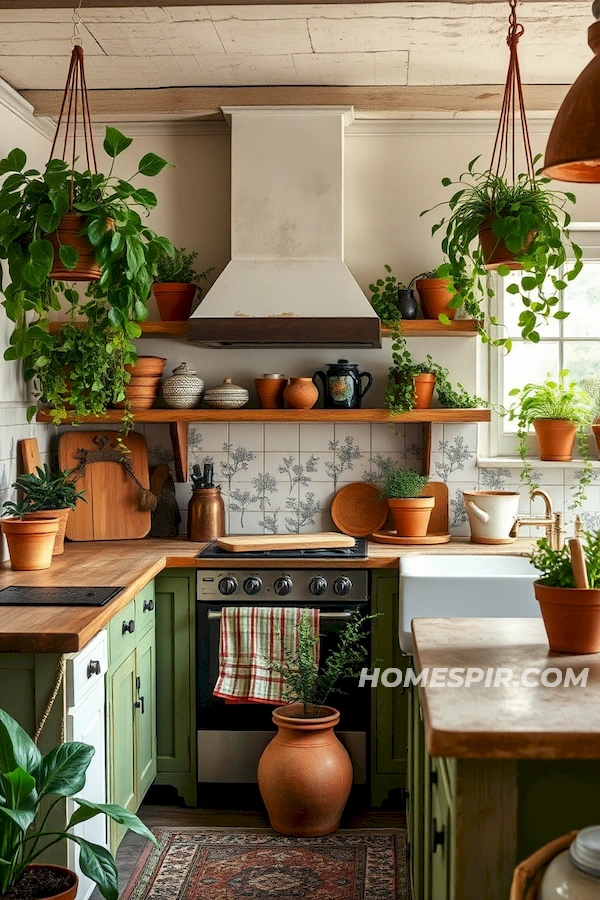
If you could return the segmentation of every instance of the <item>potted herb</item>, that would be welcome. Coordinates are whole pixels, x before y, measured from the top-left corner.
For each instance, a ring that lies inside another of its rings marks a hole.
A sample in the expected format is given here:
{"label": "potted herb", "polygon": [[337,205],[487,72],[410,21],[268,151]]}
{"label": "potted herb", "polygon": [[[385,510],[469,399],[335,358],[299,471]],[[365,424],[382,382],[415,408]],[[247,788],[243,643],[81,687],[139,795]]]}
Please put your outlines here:
{"label": "potted herb", "polygon": [[384,493],[387,498],[397,534],[401,537],[424,537],[427,533],[428,528],[435,501],[433,497],[422,496],[422,492],[429,480],[428,476],[422,475],[411,469],[391,468],[386,471]]}
{"label": "potted herb", "polygon": [[318,664],[316,650],[321,636],[314,630],[310,610],[303,610],[297,629],[297,648],[294,652],[284,648],[283,661],[269,660],[269,667],[284,680],[284,698],[290,705],[278,708],[272,714],[279,731],[266,748],[259,763],[258,782],[272,828],[283,834],[312,836],[328,834],[336,831],[352,785],[352,765],[347,752],[335,735],[334,728],[339,722],[340,712],[325,704],[332,692],[339,691],[344,679],[357,677],[367,660],[367,620],[373,617],[354,616],[348,622],[335,648],[328,655],[322,665]]}
{"label": "potted herb", "polygon": [[[168,163],[152,152],[143,156],[130,180],[113,177],[114,159],[129,147],[132,140],[113,128],[107,127],[103,149],[113,161],[108,175],[74,171],[69,164],[59,159],[50,159],[43,172],[27,167],[26,153],[17,148],[0,161],[0,175],[7,175],[0,189],[0,259],[7,261],[10,283],[3,288],[5,309],[14,326],[5,358],[9,360],[23,359],[25,380],[32,381],[36,396],[48,404],[55,425],[67,416],[70,402],[74,416],[102,414],[112,402],[124,399],[124,387],[128,380],[124,365],[135,361],[136,353],[132,340],[142,333],[138,323],[147,317],[147,303],[159,253],[173,253],[172,245],[166,238],[156,235],[140,217],[157,206],[154,192],[131,184],[136,176],[155,177]],[[61,310],[64,300],[70,307],[69,321],[55,336],[49,333],[50,313]],[[90,281],[83,298],[69,282]],[[80,316],[87,320],[83,333],[76,329]],[[37,407],[30,407],[29,418],[34,415]]]}
{"label": "potted herb", "polygon": [[[83,743],[71,742],[61,744],[43,756],[34,742],[12,717],[0,708],[0,781],[2,785],[2,798],[0,802],[0,894],[4,900],[42,897],[47,899],[75,900],[78,883],[77,874],[66,868],[38,861],[50,847],[62,841],[71,840],[79,846],[79,864],[82,872],[96,883],[103,896],[109,900],[118,900],[118,873],[114,859],[107,849],[89,842],[72,831],[73,827],[97,815],[105,815],[157,845],[156,839],[138,817],[118,805],[93,803],[76,796],[85,786],[87,770],[95,751],[94,747]],[[72,798],[77,806],[65,828],[58,831],[48,824],[47,810],[64,798]]]}
{"label": "potted herb", "polygon": [[[501,277],[505,277],[513,269],[522,269],[524,273],[520,284],[508,284],[507,292],[522,295],[523,308],[518,319],[523,339],[536,343],[540,340],[537,328],[551,317],[564,318],[569,314],[557,309],[560,294],[582,269],[582,251],[571,239],[568,229],[571,218],[565,208],[568,201],[575,203],[574,194],[547,190],[550,179],[540,177],[541,169],[532,177],[522,173],[513,185],[491,170],[476,172],[477,157],[468,164],[467,171],[456,181],[446,177],[441,182],[446,187],[453,187],[454,192],[448,203],[449,215],[433,226],[432,233],[445,226],[442,250],[449,260],[437,270],[438,276],[451,279],[457,295],[449,302],[452,309],[464,308],[467,314],[480,323],[479,331],[484,341],[510,350],[512,344],[508,337],[491,338],[487,329],[500,323],[486,312],[485,305],[494,294],[493,282],[487,275],[491,268]],[[572,255],[573,265],[567,261]]]}
{"label": "potted herb", "polygon": [[163,321],[188,321],[197,287],[197,280],[206,278],[213,268],[197,274],[193,266],[198,254],[194,252],[187,252],[185,248],[175,248],[173,255],[164,251],[159,254],[156,263],[156,273],[154,277],[153,291],[156,298],[160,316]]}
{"label": "potted herb", "polygon": [[539,602],[551,650],[566,653],[595,653],[600,651],[600,532],[584,532],[583,560],[589,588],[576,587],[569,548],[565,546],[559,550],[552,549],[545,537],[537,542],[537,549],[531,556],[532,563],[540,573],[541,578],[534,583],[535,596]]}
{"label": "potted herb", "polygon": [[9,500],[3,504],[7,513],[14,515],[21,509],[26,509],[24,516],[25,520],[34,518],[38,519],[57,518],[59,525],[54,541],[53,556],[64,553],[64,538],[70,511],[74,509],[78,500],[85,500],[83,491],[78,492],[74,481],[69,479],[70,471],[53,471],[46,463],[43,467],[37,467],[35,473],[20,475],[11,487],[21,492],[22,503],[18,506]]}
{"label": "potted herb", "polygon": [[386,264],[384,268],[388,274],[369,286],[372,293],[370,302],[380,319],[384,322],[396,323],[400,318],[411,320],[416,319],[418,308],[417,302],[412,289],[413,282],[407,285],[397,281],[390,266]]}
{"label": "potted herb", "polygon": [[585,426],[591,422],[593,403],[589,395],[574,382],[565,382],[569,370],[561,370],[558,381],[548,380],[540,385],[529,383],[520,389],[516,388],[510,391],[510,395],[519,398],[508,410],[509,421],[517,421],[518,451],[524,466],[521,477],[533,490],[539,486],[533,481],[530,464],[527,458],[528,448],[528,436],[531,426],[535,430],[541,460],[564,462],[572,460],[576,437],[579,451],[583,461],[583,471],[573,499],[573,507],[581,506],[585,498],[585,487],[591,482],[592,466],[589,456]]}
{"label": "potted herb", "polygon": [[584,379],[581,384],[582,389],[591,397],[593,405],[592,418],[591,416],[592,423],[591,427],[595,441],[599,459],[600,457],[600,378],[599,377]]}
{"label": "potted herb", "polygon": [[25,501],[15,502],[7,501],[4,505],[6,519],[2,519],[0,523],[1,530],[6,539],[10,557],[11,569],[19,571],[29,571],[49,568],[52,561],[55,539],[59,529],[59,521],[57,517],[48,515],[42,518],[25,518],[30,505]]}
{"label": "potted herb", "polygon": [[456,308],[450,305],[455,296],[456,292],[450,279],[439,274],[441,267],[437,269],[420,274],[413,279],[422,306],[424,317],[428,319],[437,319],[447,325],[456,316]]}

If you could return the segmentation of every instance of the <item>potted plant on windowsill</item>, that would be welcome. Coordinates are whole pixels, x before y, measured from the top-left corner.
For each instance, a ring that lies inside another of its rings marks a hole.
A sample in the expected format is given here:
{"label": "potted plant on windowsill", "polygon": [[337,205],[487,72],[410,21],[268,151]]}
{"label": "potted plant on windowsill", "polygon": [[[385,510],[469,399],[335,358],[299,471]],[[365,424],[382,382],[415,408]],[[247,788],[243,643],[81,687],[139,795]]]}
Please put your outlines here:
{"label": "potted plant on windowsill", "polygon": [[282,834],[312,836],[329,834],[337,830],[352,785],[353,769],[348,753],[335,735],[334,728],[339,723],[340,713],[335,708],[325,705],[331,693],[337,690],[344,679],[357,677],[368,658],[366,622],[373,616],[352,616],[334,648],[321,666],[316,660],[316,647],[321,637],[314,631],[308,610],[304,610],[297,626],[298,638],[296,652],[285,651],[283,661],[270,660],[270,668],[284,679],[284,698],[290,705],[274,709],[273,719],[279,731],[263,752],[258,769],[258,784],[269,815],[271,827]]}
{"label": "potted plant on windowsill", "polygon": [[17,502],[7,501],[4,505],[6,517],[1,520],[0,525],[1,530],[7,542],[12,570],[20,571],[30,571],[49,568],[52,560],[55,538],[59,529],[59,523],[58,518],[49,514],[42,518],[26,519],[26,514],[30,505],[23,501]]}
{"label": "potted plant on windowsill", "polygon": [[438,276],[450,278],[457,294],[451,303],[453,308],[464,308],[467,314],[479,322],[479,331],[484,341],[510,350],[512,343],[508,337],[491,338],[488,328],[501,324],[486,312],[485,304],[494,294],[493,283],[487,274],[493,268],[501,278],[514,269],[523,269],[521,284],[508,284],[508,293],[521,293],[523,308],[518,319],[523,339],[537,343],[539,339],[538,325],[550,318],[564,318],[569,314],[558,309],[559,295],[582,269],[582,251],[571,239],[568,229],[571,218],[565,207],[568,202],[576,203],[574,194],[547,190],[549,179],[541,177],[541,169],[532,176],[521,174],[513,185],[503,176],[489,169],[483,172],[475,171],[478,156],[468,164],[467,170],[457,179],[443,178],[442,185],[456,189],[448,203],[450,214],[432,227],[432,235],[445,225],[442,251],[449,261],[438,269]]}
{"label": "potted plant on windowsill", "polygon": [[455,300],[456,292],[450,278],[440,275],[440,266],[437,269],[417,275],[413,280],[420,299],[425,319],[437,319],[447,325],[455,318],[457,308],[460,304],[460,299]]}
{"label": "potted plant on windowsill", "polygon": [[428,483],[430,477],[422,475],[411,469],[398,468],[386,470],[384,493],[388,500],[388,504],[394,521],[396,532],[400,537],[424,537],[427,533],[429,523],[435,502],[433,497],[422,496],[422,492]]}
{"label": "potted plant on windowsill", "polygon": [[521,477],[532,490],[538,487],[532,477],[531,465],[527,458],[529,433],[531,426],[535,429],[541,461],[571,462],[576,439],[583,466],[582,474],[572,502],[573,507],[581,506],[585,498],[585,488],[591,482],[592,470],[585,428],[592,420],[593,401],[590,396],[574,382],[565,382],[569,370],[562,370],[557,381],[549,380],[540,385],[530,383],[521,388],[510,390],[510,396],[519,398],[508,410],[509,421],[517,421],[518,449],[523,465]]}
{"label": "potted plant on windowsill", "polygon": [[201,290],[196,282],[200,279],[206,279],[209,273],[213,271],[212,267],[201,273],[197,273],[194,269],[194,262],[198,255],[197,252],[187,252],[184,247],[174,249],[174,254],[163,252],[158,256],[156,263],[156,273],[154,277],[153,292],[156,299],[161,320],[166,321],[185,321],[189,318],[196,290]]}
{"label": "potted plant on windowsill", "polygon": [[[38,519],[57,518],[59,527],[54,539],[53,556],[63,554],[65,533],[70,513],[79,499],[85,502],[84,491],[78,492],[75,483],[69,479],[70,471],[54,471],[45,463],[43,467],[37,467],[35,473],[20,475],[11,487],[21,492],[22,502],[18,508],[27,510],[23,514],[23,519]],[[6,501],[3,508],[13,515],[17,514],[17,507],[12,501]]]}
{"label": "potted plant on windowsill", "polygon": [[[46,900],[76,900],[78,876],[65,867],[46,864],[39,859],[50,848],[61,841],[70,840],[79,846],[79,865],[83,873],[95,882],[106,900],[118,900],[118,873],[114,859],[107,849],[89,842],[71,830],[77,825],[97,815],[105,815],[156,845],[157,840],[136,815],[117,805],[93,803],[76,796],[85,786],[87,770],[95,751],[94,747],[84,743],[72,742],[60,744],[44,756],[30,737],[8,713],[0,709],[0,781],[2,785],[2,796],[0,800],[0,894],[4,900],[42,897]],[[77,806],[66,826],[59,830],[48,824],[48,803],[51,807],[65,798],[72,798]]]}

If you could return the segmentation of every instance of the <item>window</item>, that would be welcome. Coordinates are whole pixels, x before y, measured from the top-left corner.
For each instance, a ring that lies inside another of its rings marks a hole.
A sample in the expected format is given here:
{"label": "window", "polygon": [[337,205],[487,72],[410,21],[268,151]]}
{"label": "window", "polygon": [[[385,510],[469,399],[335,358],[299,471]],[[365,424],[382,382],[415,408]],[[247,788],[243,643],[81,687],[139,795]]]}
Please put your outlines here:
{"label": "window", "polygon": [[[561,308],[571,314],[563,320],[552,319],[548,324],[540,327],[540,343],[536,345],[523,341],[517,325],[518,317],[522,307],[520,297],[506,292],[506,285],[522,276],[520,272],[513,273],[505,279],[499,279],[497,299],[499,320],[505,324],[513,341],[513,348],[509,354],[493,351],[490,355],[490,378],[491,396],[506,406],[514,401],[509,395],[510,390],[530,382],[539,383],[549,376],[556,378],[560,369],[569,369],[571,379],[581,383],[585,378],[600,378],[600,225],[582,225],[571,228],[574,240],[583,248],[584,269],[568,287],[561,299]],[[516,423],[500,417],[494,417],[495,429],[492,433],[490,451],[493,456],[514,456],[516,452]]]}

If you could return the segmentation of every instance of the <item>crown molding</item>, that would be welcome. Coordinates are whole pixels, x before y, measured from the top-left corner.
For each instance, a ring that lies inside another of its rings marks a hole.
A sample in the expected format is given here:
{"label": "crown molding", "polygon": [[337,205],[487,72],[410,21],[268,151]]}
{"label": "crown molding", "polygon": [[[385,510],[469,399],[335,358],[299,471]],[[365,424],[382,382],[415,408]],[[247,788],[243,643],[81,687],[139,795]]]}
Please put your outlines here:
{"label": "crown molding", "polygon": [[[498,116],[480,117],[474,117],[464,116],[448,118],[402,118],[378,119],[374,118],[364,119],[357,118],[352,125],[347,128],[346,135],[351,136],[404,135],[466,135],[470,134],[477,135],[485,134],[494,135],[498,127]],[[551,128],[554,119],[547,116],[540,117],[528,116],[529,133],[547,135]]]}
{"label": "crown molding", "polygon": [[107,119],[105,123],[93,123],[92,132],[95,138],[104,138],[105,125],[111,125],[123,131],[129,137],[182,136],[199,135],[203,136],[216,135],[229,135],[231,131],[230,126],[227,122],[220,120],[191,120],[179,121],[173,120],[133,121]]}
{"label": "crown molding", "polygon": [[24,98],[15,89],[2,79],[0,79],[0,104],[11,112],[40,134],[50,140],[54,136],[55,128],[54,122],[49,118],[34,116],[34,107]]}

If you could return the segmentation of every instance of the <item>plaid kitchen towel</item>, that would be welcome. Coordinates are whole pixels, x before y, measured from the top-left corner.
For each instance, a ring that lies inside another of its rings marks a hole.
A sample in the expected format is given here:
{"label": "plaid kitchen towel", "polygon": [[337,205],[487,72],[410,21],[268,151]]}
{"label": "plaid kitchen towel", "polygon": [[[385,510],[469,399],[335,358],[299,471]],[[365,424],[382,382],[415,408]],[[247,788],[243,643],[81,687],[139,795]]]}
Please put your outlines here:
{"label": "plaid kitchen towel", "polygon": [[[304,610],[297,608],[267,607],[223,607],[220,630],[219,673],[213,694],[231,703],[258,703],[280,705],[285,702],[283,698],[284,681],[281,676],[269,668],[269,660],[284,661],[284,647],[288,655],[298,650],[298,625]],[[319,633],[319,609],[308,609],[308,613],[312,621],[314,633]],[[315,645],[315,660],[318,661],[318,641]]]}

